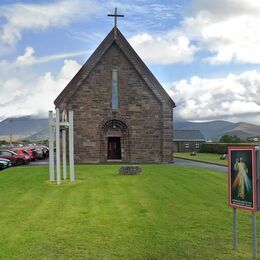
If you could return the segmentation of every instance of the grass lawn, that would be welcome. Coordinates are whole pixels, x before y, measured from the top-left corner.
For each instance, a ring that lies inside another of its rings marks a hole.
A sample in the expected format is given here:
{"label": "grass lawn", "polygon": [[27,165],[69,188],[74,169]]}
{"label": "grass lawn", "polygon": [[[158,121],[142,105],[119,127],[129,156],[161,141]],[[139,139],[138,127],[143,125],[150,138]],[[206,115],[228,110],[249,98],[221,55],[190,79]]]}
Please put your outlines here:
{"label": "grass lawn", "polygon": [[227,205],[227,174],[207,170],[181,167],[170,165],[144,165],[144,174],[139,176],[118,176],[119,165],[81,165],[76,167],[77,180],[74,184],[66,183],[59,186],[48,182],[48,167],[21,167],[11,168],[0,173],[0,259],[251,259],[251,213],[238,210],[238,235],[239,249],[237,253],[232,250],[232,211]]}
{"label": "grass lawn", "polygon": [[198,161],[205,162],[222,165],[226,166],[228,165],[228,161],[226,160],[220,160],[220,154],[206,153],[197,153],[197,155],[195,156],[191,156],[190,153],[176,153],[178,152],[174,153],[174,157],[179,158],[188,159]]}

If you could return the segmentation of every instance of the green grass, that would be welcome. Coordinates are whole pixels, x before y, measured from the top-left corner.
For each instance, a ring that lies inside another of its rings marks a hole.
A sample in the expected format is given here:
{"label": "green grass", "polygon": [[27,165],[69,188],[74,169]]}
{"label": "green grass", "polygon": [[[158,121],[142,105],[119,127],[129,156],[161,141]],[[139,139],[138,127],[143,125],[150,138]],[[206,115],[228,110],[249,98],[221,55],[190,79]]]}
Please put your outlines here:
{"label": "green grass", "polygon": [[227,205],[227,174],[201,169],[179,167],[172,165],[144,165],[144,174],[137,176],[118,176],[119,165],[81,165],[76,167],[77,180],[74,184],[66,183],[59,186],[48,183],[48,167],[29,167],[11,168],[0,173],[0,259],[251,259],[251,221],[249,212],[238,211],[238,225],[239,249],[236,253],[232,248],[232,211]]}
{"label": "green grass", "polygon": [[174,153],[174,157],[179,158],[188,159],[196,161],[206,162],[216,164],[227,166],[228,165],[228,161],[226,160],[220,160],[220,154],[206,153],[197,153],[197,155],[195,156],[191,156],[190,153],[176,153],[178,152]]}

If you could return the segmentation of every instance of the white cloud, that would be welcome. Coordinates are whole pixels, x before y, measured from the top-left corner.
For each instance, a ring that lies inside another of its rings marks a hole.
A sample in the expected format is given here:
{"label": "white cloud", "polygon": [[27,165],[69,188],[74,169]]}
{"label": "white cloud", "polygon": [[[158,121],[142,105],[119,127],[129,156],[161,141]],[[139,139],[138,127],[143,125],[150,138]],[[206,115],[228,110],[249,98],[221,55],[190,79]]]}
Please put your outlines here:
{"label": "white cloud", "polygon": [[199,51],[207,51],[205,61],[211,64],[224,64],[232,62],[237,63],[249,63],[256,64],[260,63],[260,36],[259,32],[260,24],[260,4],[259,0],[227,0],[218,0],[214,1],[200,0],[194,0],[192,3],[192,12],[185,16],[179,25],[175,26],[170,30],[163,33],[145,32],[130,38],[130,42],[143,59],[149,63],[164,64],[183,63],[188,63],[194,61],[194,55]]}
{"label": "white cloud", "polygon": [[13,70],[18,69],[25,69],[30,66],[37,64],[46,63],[62,59],[85,55],[89,53],[89,51],[79,51],[75,52],[61,53],[47,56],[37,57],[34,55],[35,51],[33,47],[30,46],[26,48],[25,53],[19,56],[12,62],[4,60],[0,61],[0,75],[6,74],[11,75],[13,74]]}
{"label": "white cloud", "polygon": [[18,56],[16,59],[16,64],[31,64],[35,61],[34,52],[35,52],[33,48],[31,47],[27,47],[24,55]]}
{"label": "white cloud", "polygon": [[226,19],[230,14],[235,15],[240,15],[245,13],[252,14],[258,14],[258,11],[260,7],[260,4],[258,0],[239,0],[241,1],[233,0],[217,0],[213,1],[203,0],[194,0],[192,3],[193,10],[196,12],[200,12],[201,11],[206,12],[210,12],[212,16],[216,17],[218,19]]}
{"label": "white cloud", "polygon": [[169,92],[176,104],[175,114],[177,118],[181,118],[187,120],[205,120],[217,118],[232,118],[236,117],[238,121],[244,116],[246,120],[249,115],[253,116],[257,113],[260,113],[260,102],[258,97],[260,96],[260,72],[254,71],[248,71],[238,75],[230,74],[225,77],[212,79],[202,78],[195,76],[187,80],[175,81],[169,91]]}
{"label": "white cloud", "polygon": [[60,28],[66,26],[74,20],[84,17],[85,20],[92,14],[97,12],[101,7],[93,0],[78,0],[70,1],[65,0],[61,1],[56,1],[55,3],[45,4],[26,4],[22,3],[9,5],[4,5],[0,7],[0,17],[5,17],[5,22],[0,28],[0,51],[3,52],[14,46],[22,37],[22,32],[28,30],[34,31],[45,30],[52,27],[56,27]]}
{"label": "white cloud", "polygon": [[1,110],[6,105],[11,104],[12,101],[16,100],[16,98],[22,95],[23,85],[18,79],[14,78],[6,80],[2,85],[1,83],[1,89],[0,102]]}
{"label": "white cloud", "polygon": [[138,53],[139,53],[143,60],[148,63],[164,64],[183,63],[188,63],[192,61],[194,54],[198,48],[191,44],[188,38],[184,37],[185,36],[180,36],[175,39],[168,36],[154,36],[145,32],[144,34],[140,34],[136,35],[129,39],[130,43],[136,51]]}
{"label": "white cloud", "polygon": [[207,50],[213,54],[205,60],[213,64],[223,64],[232,62],[243,63],[260,63],[260,36],[259,32],[260,22],[260,2],[257,0],[239,0],[241,1],[231,0],[228,1],[224,0],[209,1],[203,0],[195,0],[193,3],[194,11],[193,15],[185,18],[182,22],[182,27],[176,28],[171,32],[172,36],[181,34],[184,35],[192,41],[194,40],[198,41],[198,46]]}
{"label": "white cloud", "polygon": [[2,82],[0,81],[1,89],[0,108],[1,106],[0,114],[0,118],[5,118],[13,116],[35,115],[47,117],[47,111],[54,108],[54,100],[62,90],[69,82],[79,69],[82,66],[73,60],[65,60],[62,68],[57,76],[55,76],[50,72],[45,73],[44,75],[35,77],[31,82],[26,82],[22,79],[15,78],[11,78],[7,80]]}

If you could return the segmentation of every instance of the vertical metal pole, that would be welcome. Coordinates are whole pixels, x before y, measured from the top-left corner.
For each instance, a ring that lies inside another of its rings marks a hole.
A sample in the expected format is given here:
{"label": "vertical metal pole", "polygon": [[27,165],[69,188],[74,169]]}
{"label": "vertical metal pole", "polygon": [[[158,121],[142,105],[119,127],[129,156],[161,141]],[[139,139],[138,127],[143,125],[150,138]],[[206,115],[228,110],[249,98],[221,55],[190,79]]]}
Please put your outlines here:
{"label": "vertical metal pole", "polygon": [[63,178],[65,181],[67,177],[66,170],[67,166],[66,165],[66,131],[64,128],[62,131],[62,146],[63,162]]}
{"label": "vertical metal pole", "polygon": [[12,134],[13,136],[12,132],[13,134],[13,129],[12,125],[13,119],[10,119],[10,144],[9,145],[11,149],[13,147],[12,142]]}
{"label": "vertical metal pole", "polygon": [[69,155],[70,173],[70,182],[75,181],[74,161],[74,142],[73,125],[73,111],[69,111]]}
{"label": "vertical metal pole", "polygon": [[236,212],[236,208],[233,208],[233,249],[236,250],[237,250],[238,246],[237,239],[237,221]]}
{"label": "vertical metal pole", "polygon": [[49,165],[50,181],[53,182],[55,181],[54,168],[54,132],[53,134],[54,124],[53,115],[53,111],[49,111]]}
{"label": "vertical metal pole", "polygon": [[57,179],[57,183],[58,185],[61,184],[61,180],[60,165],[60,134],[59,117],[59,110],[60,109],[56,108],[56,163]]}
{"label": "vertical metal pole", "polygon": [[256,232],[256,213],[254,210],[252,213],[252,232],[253,248],[253,258],[256,259],[257,257],[257,247]]}

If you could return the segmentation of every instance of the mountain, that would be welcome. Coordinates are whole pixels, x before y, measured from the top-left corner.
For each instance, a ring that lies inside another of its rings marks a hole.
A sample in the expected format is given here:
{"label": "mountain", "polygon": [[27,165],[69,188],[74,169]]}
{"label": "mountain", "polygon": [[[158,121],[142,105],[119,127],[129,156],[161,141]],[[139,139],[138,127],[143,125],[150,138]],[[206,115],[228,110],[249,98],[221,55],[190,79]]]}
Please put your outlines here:
{"label": "mountain", "polygon": [[188,122],[190,121],[176,122],[174,124],[174,130],[200,130],[207,140],[219,141],[220,137],[224,135],[225,134],[232,135],[236,135],[241,138],[244,139],[254,136],[260,136],[260,126],[243,122],[235,123],[233,123],[228,121],[216,120],[218,121],[202,122]]}
{"label": "mountain", "polygon": [[44,129],[32,135],[26,137],[28,138],[25,139],[29,140],[34,141],[42,140],[46,140],[49,139],[49,129],[47,128]]}
{"label": "mountain", "polygon": [[[30,136],[35,135],[45,129],[48,129],[48,119],[44,118],[34,118],[30,116],[26,116],[24,117],[12,118],[8,118],[0,122],[0,140],[10,140],[11,137],[13,141],[18,140],[25,139],[29,139]],[[46,139],[48,138],[48,134],[43,134],[42,133],[41,138]],[[33,139],[36,140],[40,140],[38,139]]]}
{"label": "mountain", "polygon": [[[228,121],[216,120],[218,121],[200,122],[196,122],[182,121],[174,122],[174,130],[200,130],[207,140],[219,141],[220,137],[225,134],[232,135],[236,135],[241,138],[244,139],[255,136],[260,136],[260,126],[243,122],[233,123]],[[30,116],[25,116],[27,117],[8,118],[0,122],[0,140],[5,140],[9,141],[11,136],[12,141],[26,139],[34,141],[40,140],[44,140],[48,139],[48,119],[44,118],[34,118]]]}

